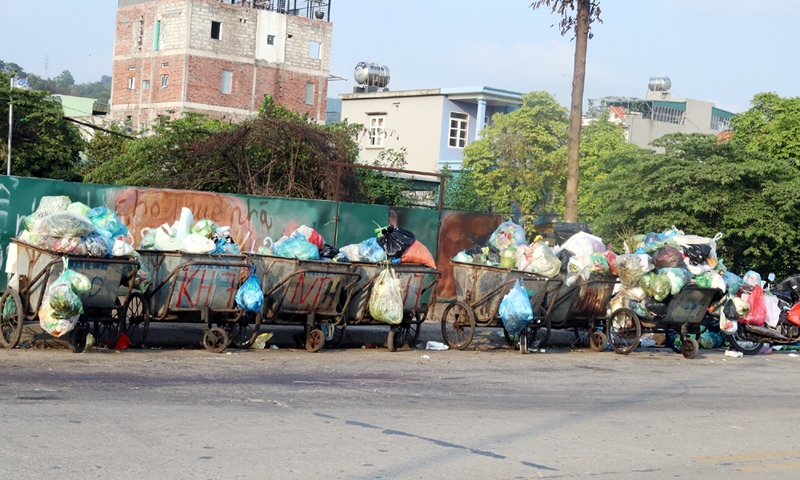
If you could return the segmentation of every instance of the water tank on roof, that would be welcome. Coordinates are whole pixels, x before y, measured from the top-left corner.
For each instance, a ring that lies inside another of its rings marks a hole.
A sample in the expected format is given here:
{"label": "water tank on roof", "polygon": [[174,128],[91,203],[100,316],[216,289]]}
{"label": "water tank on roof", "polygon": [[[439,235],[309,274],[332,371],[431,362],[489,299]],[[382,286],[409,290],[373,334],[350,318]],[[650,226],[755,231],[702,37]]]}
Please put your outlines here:
{"label": "water tank on roof", "polygon": [[370,87],[384,88],[388,86],[390,79],[389,67],[371,62],[361,62],[356,65],[354,73],[354,77],[357,84]]}
{"label": "water tank on roof", "polygon": [[656,77],[650,77],[648,84],[648,89],[653,92],[665,92],[670,90],[672,85],[669,77],[654,76]]}

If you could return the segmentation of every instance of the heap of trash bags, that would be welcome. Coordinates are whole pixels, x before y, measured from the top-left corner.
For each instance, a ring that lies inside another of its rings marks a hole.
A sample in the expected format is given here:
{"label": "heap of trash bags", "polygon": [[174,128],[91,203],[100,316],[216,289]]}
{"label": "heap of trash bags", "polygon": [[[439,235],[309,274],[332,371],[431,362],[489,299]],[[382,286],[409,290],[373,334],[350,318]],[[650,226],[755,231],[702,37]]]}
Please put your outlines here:
{"label": "heap of trash bags", "polygon": [[233,239],[231,227],[217,225],[209,219],[205,218],[195,221],[193,213],[189,208],[182,207],[180,217],[171,224],[165,223],[156,228],[145,228],[142,232],[142,238],[139,245],[139,250],[176,251],[201,254],[230,254],[234,255],[242,253],[239,246]]}
{"label": "heap of trash bags", "polygon": [[42,300],[38,313],[40,324],[43,330],[55,337],[61,337],[74,329],[80,315],[85,312],[80,297],[86,295],[91,291],[92,285],[88,277],[82,274],[69,269],[68,257],[64,257],[63,271],[47,289]]}

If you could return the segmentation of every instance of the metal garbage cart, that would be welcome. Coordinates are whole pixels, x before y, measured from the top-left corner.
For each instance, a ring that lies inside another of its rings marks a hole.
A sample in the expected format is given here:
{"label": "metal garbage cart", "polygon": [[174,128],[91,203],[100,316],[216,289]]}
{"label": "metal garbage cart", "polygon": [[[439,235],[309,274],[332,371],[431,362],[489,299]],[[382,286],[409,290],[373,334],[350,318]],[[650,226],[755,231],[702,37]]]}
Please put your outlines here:
{"label": "metal garbage cart", "polygon": [[[13,238],[10,253],[16,257],[11,260],[15,274],[9,280],[9,287],[0,299],[1,327],[0,344],[6,348],[15,348],[20,341],[24,322],[39,321],[39,311],[48,288],[62,272],[64,257],[69,260],[69,269],[87,276],[93,286],[88,294],[81,297],[84,311],[74,328],[67,335],[67,340],[73,352],[83,352],[86,346],[90,325],[94,327],[94,336],[98,345],[113,346],[124,329],[126,320],[131,314],[133,293],[130,286],[122,287],[123,280],[130,280],[137,273],[139,266],[138,261],[131,257],[93,257],[64,254],[43,249]],[[123,275],[123,270],[128,270],[127,275]],[[129,286],[134,282],[128,281]]]}
{"label": "metal garbage cart", "polygon": [[[692,359],[697,356],[699,349],[697,338],[700,334],[703,325],[712,322],[713,318],[707,315],[709,308],[714,300],[720,297],[723,293],[716,289],[686,286],[677,294],[666,298],[667,310],[663,317],[656,316],[652,318],[640,316],[632,308],[620,308],[611,313],[607,322],[608,340],[613,350],[620,354],[629,354],[637,347],[643,333],[650,333],[679,334],[682,341],[681,352],[685,358]],[[692,338],[689,334],[694,334],[696,338]]]}
{"label": "metal garbage cart", "polygon": [[347,326],[344,316],[353,295],[353,289],[361,278],[361,273],[352,270],[351,264],[326,261],[306,260],[255,254],[250,254],[250,259],[254,262],[264,296],[264,302],[261,313],[256,316],[255,335],[261,323],[265,323],[303,326],[305,336],[300,339],[309,352],[318,352],[326,343],[335,348],[341,344]]}
{"label": "metal garbage cart", "polygon": [[223,351],[229,346],[236,346],[251,328],[249,324],[250,319],[236,303],[235,298],[239,288],[252,271],[252,264],[247,262],[245,255],[211,254],[201,254],[172,251],[139,250],[143,268],[152,274],[152,285],[144,292],[132,292],[131,299],[133,316],[127,319],[127,331],[132,346],[141,346],[145,343],[151,321],[169,323],[201,323],[204,333],[202,344],[209,351],[218,353]]}
{"label": "metal garbage cart", "polygon": [[[563,282],[557,278],[548,278],[527,272],[491,266],[453,262],[453,275],[456,286],[456,300],[448,303],[442,314],[441,321],[442,334],[445,341],[451,348],[460,349],[466,348],[472,341],[476,327],[504,327],[498,311],[501,301],[517,280],[521,279],[528,293],[535,317],[520,334],[519,346],[521,353],[528,353],[529,348],[535,348],[546,343],[549,338],[551,329],[549,317],[558,290]],[[510,346],[515,344],[506,331],[505,337]]]}
{"label": "metal garbage cart", "polygon": [[431,308],[436,302],[436,287],[443,274],[440,270],[414,264],[395,264],[360,262],[353,262],[353,269],[361,274],[361,279],[355,290],[354,298],[348,310],[347,321],[350,326],[359,325],[388,325],[372,318],[369,311],[369,302],[375,282],[382,271],[390,266],[394,269],[403,291],[403,318],[400,324],[390,326],[387,338],[387,347],[391,352],[406,346],[414,349],[420,334],[421,326],[428,316]]}
{"label": "metal garbage cart", "polygon": [[564,285],[553,294],[555,298],[548,318],[552,329],[574,329],[577,337],[580,329],[588,331],[590,347],[595,351],[603,351],[607,345],[607,339],[604,328],[607,307],[613,295],[615,287],[619,282],[618,278],[614,275],[605,275],[593,273],[588,280],[580,278],[570,286]]}

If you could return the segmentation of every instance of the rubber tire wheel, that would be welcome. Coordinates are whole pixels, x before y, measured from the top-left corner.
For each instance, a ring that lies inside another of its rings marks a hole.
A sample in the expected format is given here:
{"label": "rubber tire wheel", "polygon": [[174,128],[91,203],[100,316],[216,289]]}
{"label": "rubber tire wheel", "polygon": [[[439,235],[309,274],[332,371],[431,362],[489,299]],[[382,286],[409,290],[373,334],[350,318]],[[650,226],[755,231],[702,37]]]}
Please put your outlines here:
{"label": "rubber tire wheel", "polygon": [[203,340],[203,345],[206,350],[213,353],[222,353],[227,347],[230,340],[227,333],[224,329],[217,327],[209,329],[204,333]]}
{"label": "rubber tire wheel", "polygon": [[81,353],[85,351],[87,344],[87,336],[89,332],[89,328],[87,324],[79,323],[67,335],[68,344],[73,353]]}
{"label": "rubber tire wheel", "polygon": [[416,344],[420,336],[421,325],[425,317],[415,313],[414,318],[405,319],[400,325],[395,326],[390,329],[390,335],[392,331],[395,334],[392,335],[391,348],[388,344],[390,343],[387,338],[387,347],[389,347],[390,351],[395,351],[408,345],[409,349],[416,349]]}
{"label": "rubber tire wheel", "polygon": [[311,329],[307,336],[305,346],[306,350],[312,353],[317,352],[324,347],[325,339],[323,332],[318,328],[313,328],[315,329]]}
{"label": "rubber tire wheel", "polygon": [[682,346],[677,346],[674,341],[678,336],[678,334],[673,334],[665,333],[665,345],[669,348],[676,353],[682,353]]}
{"label": "rubber tire wheel", "polygon": [[388,333],[387,338],[387,345],[386,343],[387,349],[391,352],[395,352],[397,349],[395,342],[396,333],[395,327],[391,327]]}
{"label": "rubber tire wheel", "polygon": [[149,306],[143,294],[139,292],[133,292],[126,301],[122,308],[123,316],[123,320],[125,323],[124,330],[129,339],[129,348],[142,348],[145,344],[149,330],[150,318]]}
{"label": "rubber tire wheel", "polygon": [[[229,322],[224,326],[229,337],[229,346],[232,348],[243,349],[247,349],[252,346],[259,334],[262,318],[260,313],[255,315],[253,323],[248,322],[249,316],[244,317],[235,322]],[[249,328],[252,328],[252,332],[248,333]]]}
{"label": "rubber tire wheel", "polygon": [[[635,350],[639,343],[641,338],[641,324],[639,319],[635,312],[627,308],[623,308],[617,310],[611,314],[607,323],[609,342],[615,353],[626,355]],[[616,345],[614,341],[615,336],[614,333],[617,329],[615,329],[615,318],[619,316],[625,316],[633,324],[631,328],[632,331],[626,330],[628,336],[632,335],[627,345],[621,346]]]}
{"label": "rubber tire wheel", "polygon": [[[540,309],[540,316],[532,321],[523,331],[527,336],[526,346],[530,347],[537,336],[544,328],[544,333],[539,341],[538,345],[535,345],[535,349],[541,349],[545,347],[550,338],[552,330],[550,320],[544,309]],[[530,326],[537,320],[537,325],[533,327]]]}
{"label": "rubber tire wheel", "polygon": [[93,334],[95,338],[95,345],[99,347],[112,348],[115,346],[120,336],[125,330],[125,325],[124,316],[120,315],[122,307],[118,298],[115,301],[115,306],[110,319],[102,320],[97,320],[93,322]]}
{"label": "rubber tire wheel", "polygon": [[589,336],[589,341],[590,347],[593,351],[597,352],[601,352],[605,350],[608,346],[608,340],[606,336],[603,332],[597,331],[592,331]]}
{"label": "rubber tire wheel", "polygon": [[686,359],[692,359],[696,358],[699,352],[699,346],[698,341],[694,338],[687,335],[682,340],[682,345],[681,352]]}
{"label": "rubber tire wheel", "polygon": [[[446,344],[451,348],[461,350],[467,347],[471,342],[475,334],[476,322],[474,313],[470,307],[463,302],[455,302],[449,304],[445,309],[442,315],[441,322],[441,329],[443,338]],[[448,329],[452,329],[452,333],[448,335]],[[464,329],[468,330],[464,336]],[[448,322],[449,316],[453,318]]]}
{"label": "rubber tire wheel", "polygon": [[[738,330],[732,334],[726,333],[723,334],[725,338],[733,349],[742,353],[745,355],[755,355],[759,353],[764,346],[764,342],[753,342],[740,336],[740,331]],[[746,326],[739,325],[739,329],[746,328]]]}
{"label": "rubber tire wheel", "polygon": [[0,318],[0,345],[4,348],[13,348],[17,346],[20,340],[23,328],[24,314],[22,311],[22,303],[19,294],[15,291],[11,289],[5,291],[0,301],[0,313],[3,315]]}

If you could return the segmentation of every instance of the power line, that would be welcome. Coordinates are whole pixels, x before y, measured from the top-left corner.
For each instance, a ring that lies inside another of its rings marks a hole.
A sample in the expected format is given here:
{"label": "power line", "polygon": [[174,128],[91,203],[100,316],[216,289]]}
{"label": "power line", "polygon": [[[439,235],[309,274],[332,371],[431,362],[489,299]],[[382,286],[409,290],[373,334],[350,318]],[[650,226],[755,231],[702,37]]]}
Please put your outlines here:
{"label": "power line", "polygon": [[129,139],[137,139],[135,137],[117,132],[100,127],[68,117],[63,117],[63,120],[74,123],[91,128],[98,131],[115,135]]}

